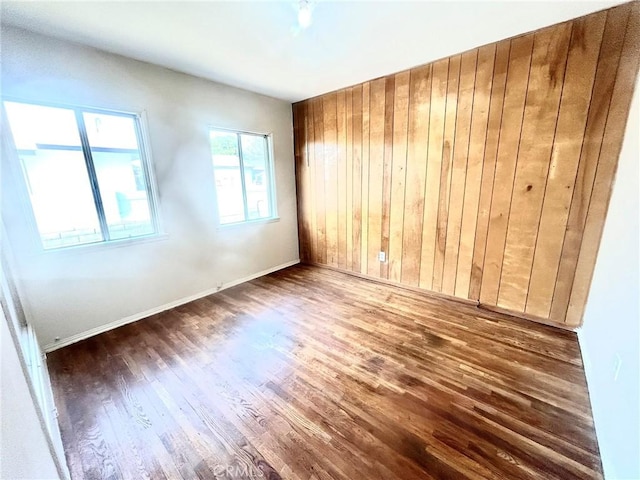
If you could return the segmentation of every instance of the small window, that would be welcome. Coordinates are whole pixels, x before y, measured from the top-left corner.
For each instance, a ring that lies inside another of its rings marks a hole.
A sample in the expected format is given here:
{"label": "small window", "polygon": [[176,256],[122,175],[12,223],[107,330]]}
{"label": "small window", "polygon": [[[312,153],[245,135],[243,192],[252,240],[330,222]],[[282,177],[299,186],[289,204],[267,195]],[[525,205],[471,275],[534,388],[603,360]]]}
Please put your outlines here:
{"label": "small window", "polygon": [[147,160],[142,149],[140,118],[134,114],[70,107],[58,107],[5,101],[4,104],[43,247],[51,249],[153,235],[158,231]]}
{"label": "small window", "polygon": [[220,130],[210,130],[210,136],[211,148],[220,224],[230,224],[271,218],[275,217],[270,152],[270,137],[266,135]]}

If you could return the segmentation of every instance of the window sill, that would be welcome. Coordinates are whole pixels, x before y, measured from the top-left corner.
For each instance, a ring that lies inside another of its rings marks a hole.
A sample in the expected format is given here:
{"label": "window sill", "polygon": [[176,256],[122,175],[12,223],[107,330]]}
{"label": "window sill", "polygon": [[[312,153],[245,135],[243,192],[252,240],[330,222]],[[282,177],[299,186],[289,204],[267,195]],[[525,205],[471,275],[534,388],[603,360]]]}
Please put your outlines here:
{"label": "window sill", "polygon": [[154,243],[167,240],[170,236],[165,233],[155,234],[132,238],[127,238],[105,242],[101,242],[79,245],[74,245],[66,247],[51,249],[45,249],[41,248],[35,255],[60,256],[74,255],[88,253],[92,253],[100,251],[132,246],[140,244]]}
{"label": "window sill", "polygon": [[237,229],[246,226],[250,226],[258,224],[263,224],[279,222],[281,217],[276,216],[267,218],[252,220],[240,222],[225,224],[220,224],[217,226],[217,230]]}

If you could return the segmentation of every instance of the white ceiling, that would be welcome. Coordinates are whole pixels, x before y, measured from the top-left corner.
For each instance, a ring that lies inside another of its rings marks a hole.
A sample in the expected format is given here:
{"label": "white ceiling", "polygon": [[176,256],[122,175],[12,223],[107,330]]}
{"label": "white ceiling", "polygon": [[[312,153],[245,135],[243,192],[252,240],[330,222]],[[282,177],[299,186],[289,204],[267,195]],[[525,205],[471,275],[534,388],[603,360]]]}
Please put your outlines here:
{"label": "white ceiling", "polygon": [[290,101],[297,101],[421,64],[478,46],[609,7],[621,1],[514,1],[442,2],[367,1],[355,2],[315,1],[312,26],[305,30],[298,30],[296,3],[289,1],[273,2],[157,1],[102,2],[23,2],[1,1],[2,22],[160,65],[184,72]]}

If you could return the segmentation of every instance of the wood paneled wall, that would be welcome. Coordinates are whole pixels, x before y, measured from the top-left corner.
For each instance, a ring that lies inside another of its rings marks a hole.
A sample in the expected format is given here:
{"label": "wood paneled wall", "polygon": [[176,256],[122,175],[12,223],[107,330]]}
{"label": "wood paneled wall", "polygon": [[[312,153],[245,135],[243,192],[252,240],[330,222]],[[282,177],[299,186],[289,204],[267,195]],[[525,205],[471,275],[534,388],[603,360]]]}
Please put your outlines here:
{"label": "wood paneled wall", "polygon": [[[429,64],[294,104],[294,125],[301,260],[321,264],[477,302],[535,318],[575,327],[581,323],[625,128],[640,55],[640,15],[638,1],[482,47]],[[384,263],[377,258],[382,250],[388,258]]]}

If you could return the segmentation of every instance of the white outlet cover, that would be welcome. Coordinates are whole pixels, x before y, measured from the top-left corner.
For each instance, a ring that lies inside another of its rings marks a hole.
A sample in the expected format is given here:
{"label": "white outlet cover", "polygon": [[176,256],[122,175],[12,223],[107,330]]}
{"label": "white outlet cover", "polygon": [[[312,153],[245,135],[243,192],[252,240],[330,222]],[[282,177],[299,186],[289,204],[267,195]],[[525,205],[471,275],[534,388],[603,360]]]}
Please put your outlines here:
{"label": "white outlet cover", "polygon": [[382,252],[379,252],[378,258],[380,262],[385,262],[386,260],[386,253],[384,251],[380,251]]}

